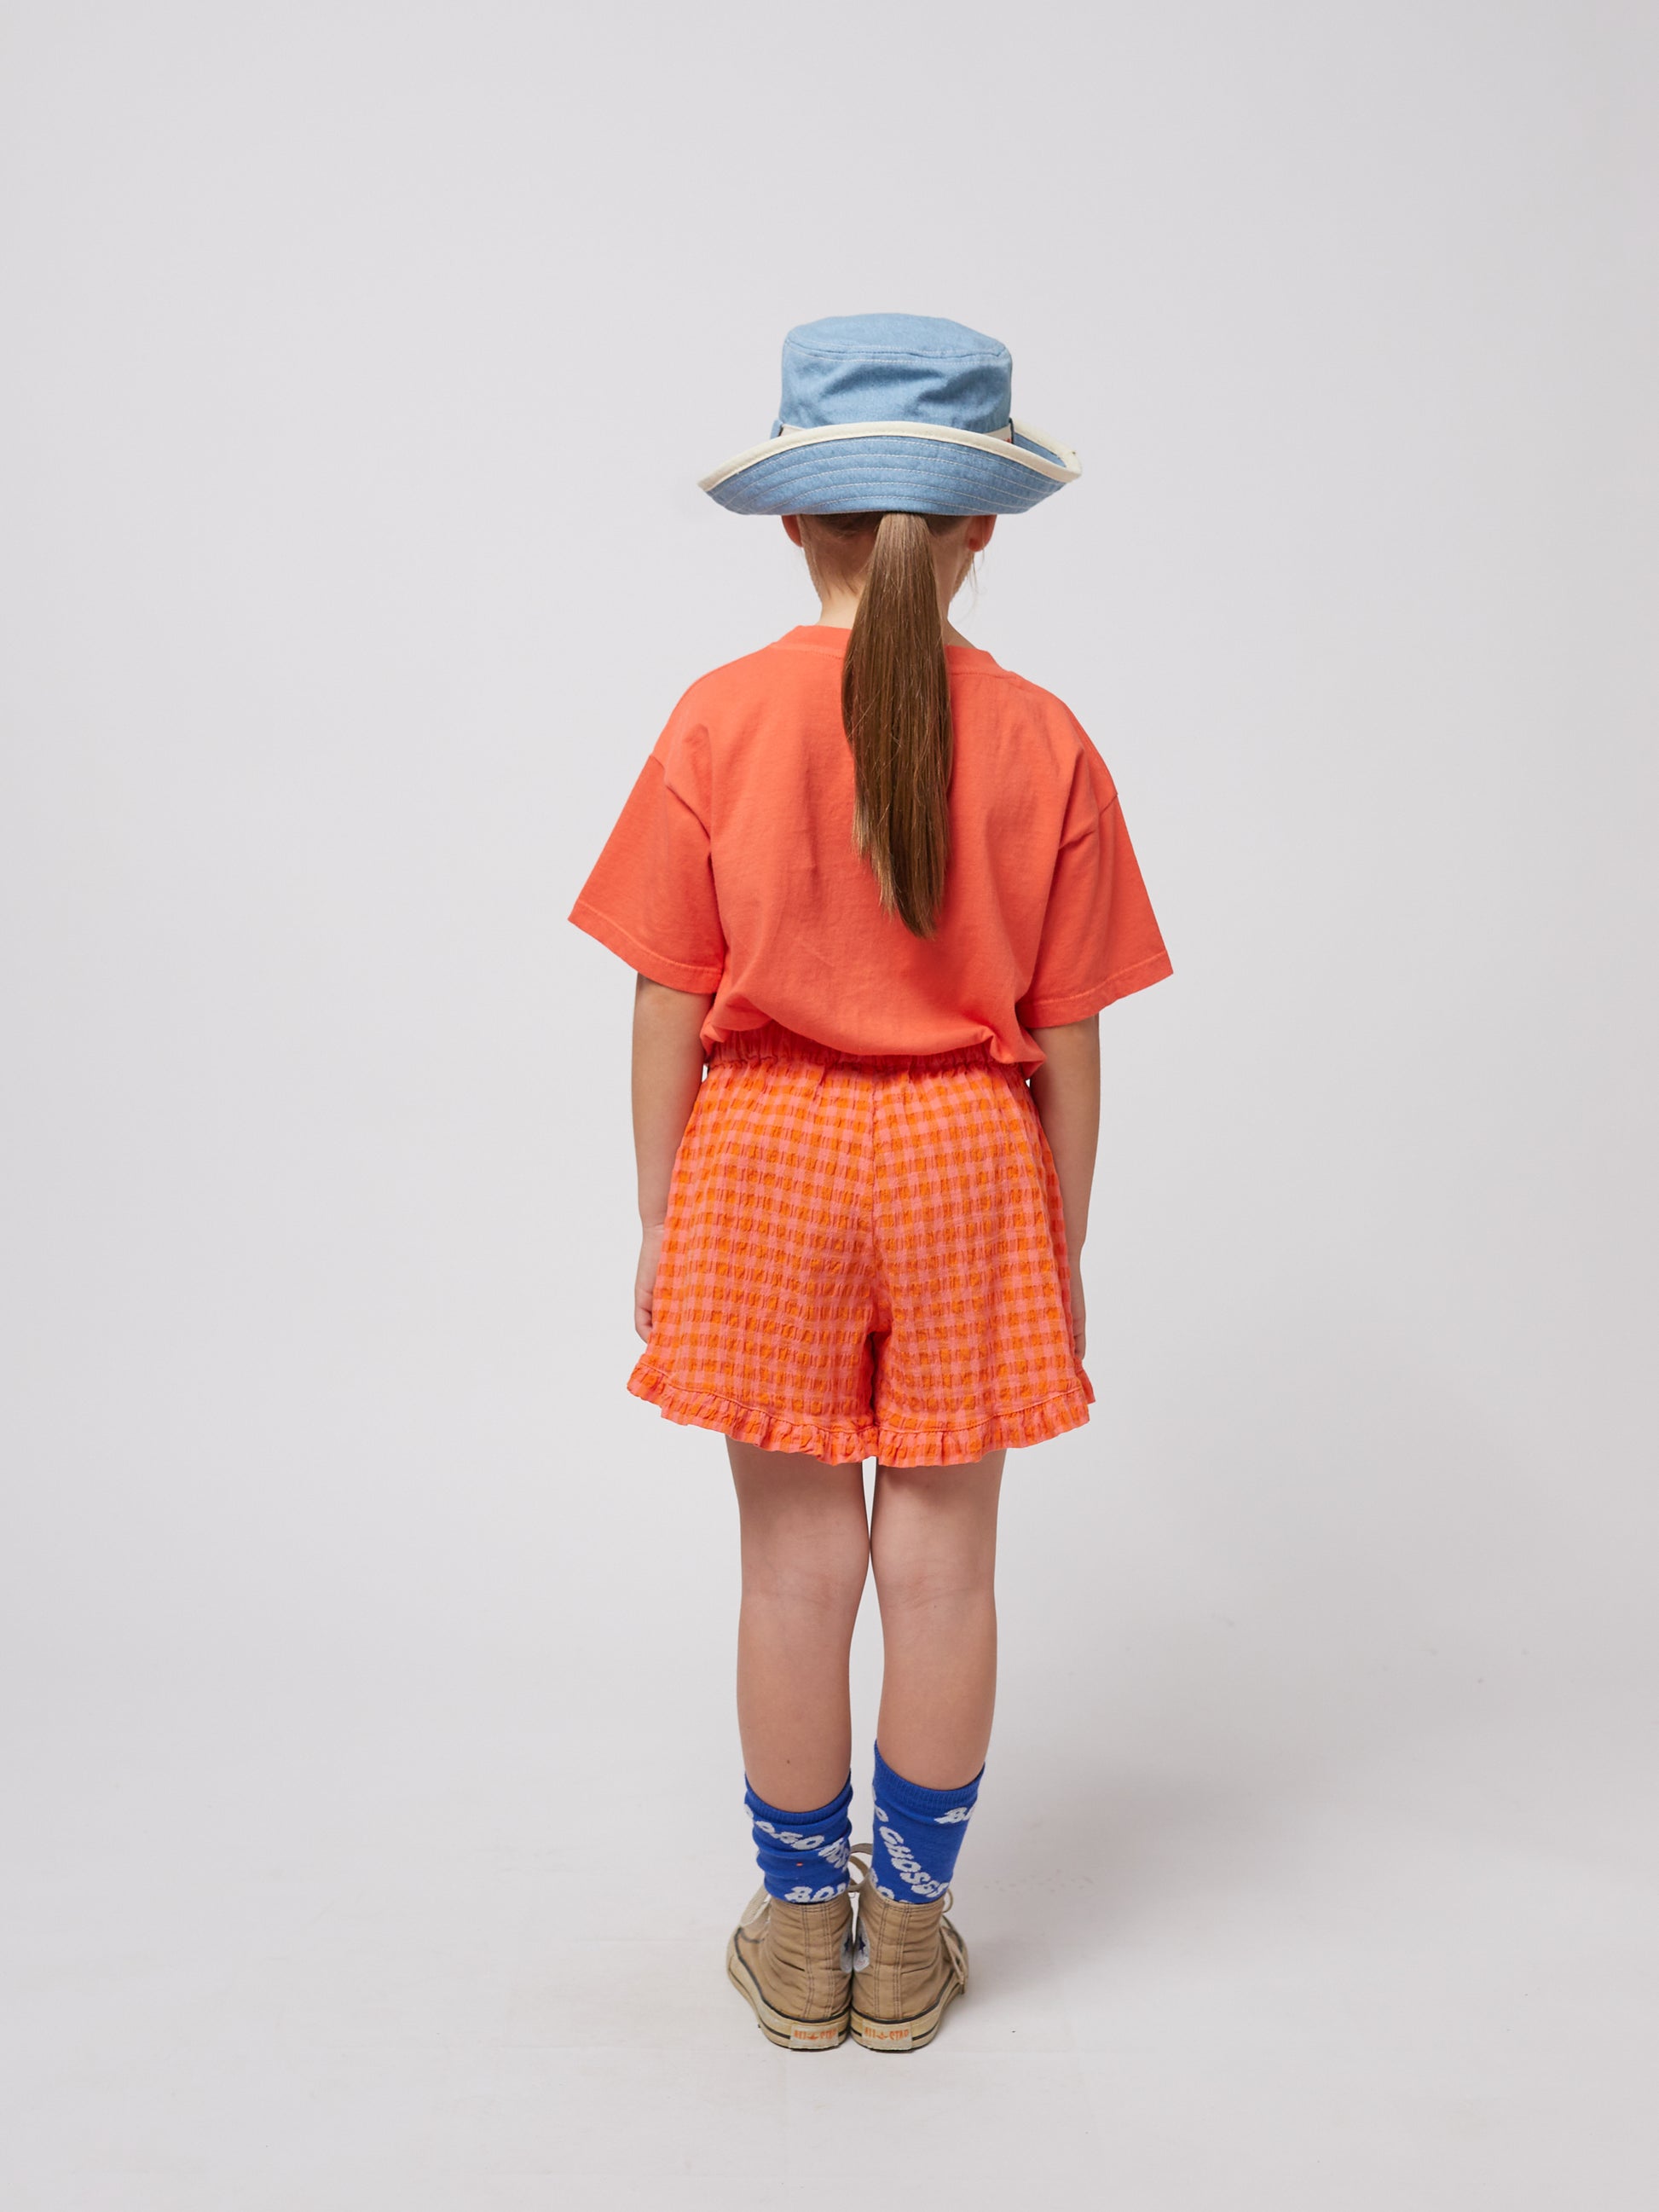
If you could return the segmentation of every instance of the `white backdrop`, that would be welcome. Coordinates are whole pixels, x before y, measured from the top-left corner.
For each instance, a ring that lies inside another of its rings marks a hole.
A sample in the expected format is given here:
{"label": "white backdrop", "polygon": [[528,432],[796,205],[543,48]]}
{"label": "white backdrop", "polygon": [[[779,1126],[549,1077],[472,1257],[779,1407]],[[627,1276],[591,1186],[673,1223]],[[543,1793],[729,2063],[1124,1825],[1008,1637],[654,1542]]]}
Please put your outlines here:
{"label": "white backdrop", "polygon": [[[1132,2208],[1637,2205],[1654,2147],[1643,2097],[1659,1943],[1651,1873],[1656,697],[1656,21],[1628,3],[881,10],[274,5],[10,3],[0,17],[3,1017],[4,1671],[21,2110],[0,2154],[19,2207],[510,2206],[715,2203],[769,2177],[809,2208],[882,2174],[1000,2203],[1018,2183],[1097,2180]],[[1009,1466],[1000,1727],[959,1890],[979,2000],[901,2081],[848,2052],[803,2085],[720,1984],[719,1943],[750,1883],[729,1688],[735,1532],[720,1448],[627,1397],[634,1222],[626,1121],[627,971],[562,919],[641,760],[685,684],[814,611],[781,529],[716,510],[695,477],[767,431],[788,325],[874,307],[955,316],[1011,343],[1018,411],[1079,447],[1082,483],[997,534],[966,634],[1073,706],[1113,767],[1176,975],[1103,1017],[1108,1099],[1089,1279],[1095,1420]]]}

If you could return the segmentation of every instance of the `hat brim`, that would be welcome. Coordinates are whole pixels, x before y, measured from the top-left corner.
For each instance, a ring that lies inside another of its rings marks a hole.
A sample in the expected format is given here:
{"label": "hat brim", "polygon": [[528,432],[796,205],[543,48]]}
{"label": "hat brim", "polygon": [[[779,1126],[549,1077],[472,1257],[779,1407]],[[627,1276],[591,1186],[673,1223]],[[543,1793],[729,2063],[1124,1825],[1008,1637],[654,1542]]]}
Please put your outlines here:
{"label": "hat brim", "polygon": [[1080,472],[1075,453],[1018,422],[1000,436],[911,422],[841,425],[813,429],[787,429],[765,445],[750,449],[700,480],[700,487],[724,507],[737,514],[769,515],[899,511],[957,515],[1024,512],[1078,477]]}

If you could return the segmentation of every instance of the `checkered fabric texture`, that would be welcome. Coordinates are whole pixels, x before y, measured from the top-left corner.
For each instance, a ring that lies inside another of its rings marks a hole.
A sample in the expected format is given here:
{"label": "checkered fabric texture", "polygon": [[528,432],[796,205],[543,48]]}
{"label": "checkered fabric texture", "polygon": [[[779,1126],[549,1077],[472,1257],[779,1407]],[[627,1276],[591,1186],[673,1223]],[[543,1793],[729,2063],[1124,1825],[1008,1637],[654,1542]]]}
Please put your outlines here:
{"label": "checkered fabric texture", "polygon": [[1034,1103],[1018,1070],[992,1060],[983,1048],[903,1059],[849,1059],[773,1027],[717,1045],[675,1164],[649,1342],[628,1384],[672,1420],[837,1464],[873,1458],[894,1467],[969,1463],[998,1447],[1032,1444],[1085,1423],[1094,1392],[1073,1346],[1064,1228],[1058,1182]]}

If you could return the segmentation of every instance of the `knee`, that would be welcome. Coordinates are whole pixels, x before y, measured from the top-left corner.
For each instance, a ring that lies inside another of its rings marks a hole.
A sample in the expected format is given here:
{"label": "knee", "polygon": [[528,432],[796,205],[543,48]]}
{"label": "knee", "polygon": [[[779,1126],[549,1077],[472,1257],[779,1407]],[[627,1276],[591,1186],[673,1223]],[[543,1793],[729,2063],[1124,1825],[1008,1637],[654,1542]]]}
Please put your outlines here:
{"label": "knee", "polygon": [[991,1565],[971,1556],[883,1555],[878,1550],[872,1559],[878,1596],[884,1618],[905,1613],[936,1612],[945,1607],[963,1611],[993,1606],[994,1600],[994,1577]]}
{"label": "knee", "polygon": [[761,1595],[794,1608],[811,1609],[830,1616],[855,1615],[870,1569],[870,1547],[867,1534],[860,1529],[830,1534],[820,1530],[809,1546],[790,1543],[744,1544],[744,1581],[746,1595]]}
{"label": "knee", "polygon": [[950,1606],[973,1607],[994,1602],[994,1536],[979,1527],[952,1525],[948,1516],[937,1526],[931,1516],[906,1514],[878,1520],[872,1543],[872,1562],[879,1601],[884,1615]]}

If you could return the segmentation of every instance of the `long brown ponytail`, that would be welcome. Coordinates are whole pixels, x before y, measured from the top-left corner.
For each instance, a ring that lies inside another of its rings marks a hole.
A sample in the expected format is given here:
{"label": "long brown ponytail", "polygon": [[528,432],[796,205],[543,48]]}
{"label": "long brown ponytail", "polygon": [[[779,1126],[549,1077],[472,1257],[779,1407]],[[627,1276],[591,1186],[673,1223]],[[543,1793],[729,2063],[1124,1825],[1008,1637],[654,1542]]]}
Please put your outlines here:
{"label": "long brown ponytail", "polygon": [[949,850],[948,795],[952,766],[953,735],[939,599],[927,517],[897,512],[881,514],[844,662],[842,693],[842,716],[855,769],[854,842],[872,868],[882,905],[919,939],[933,935],[944,894]]}

